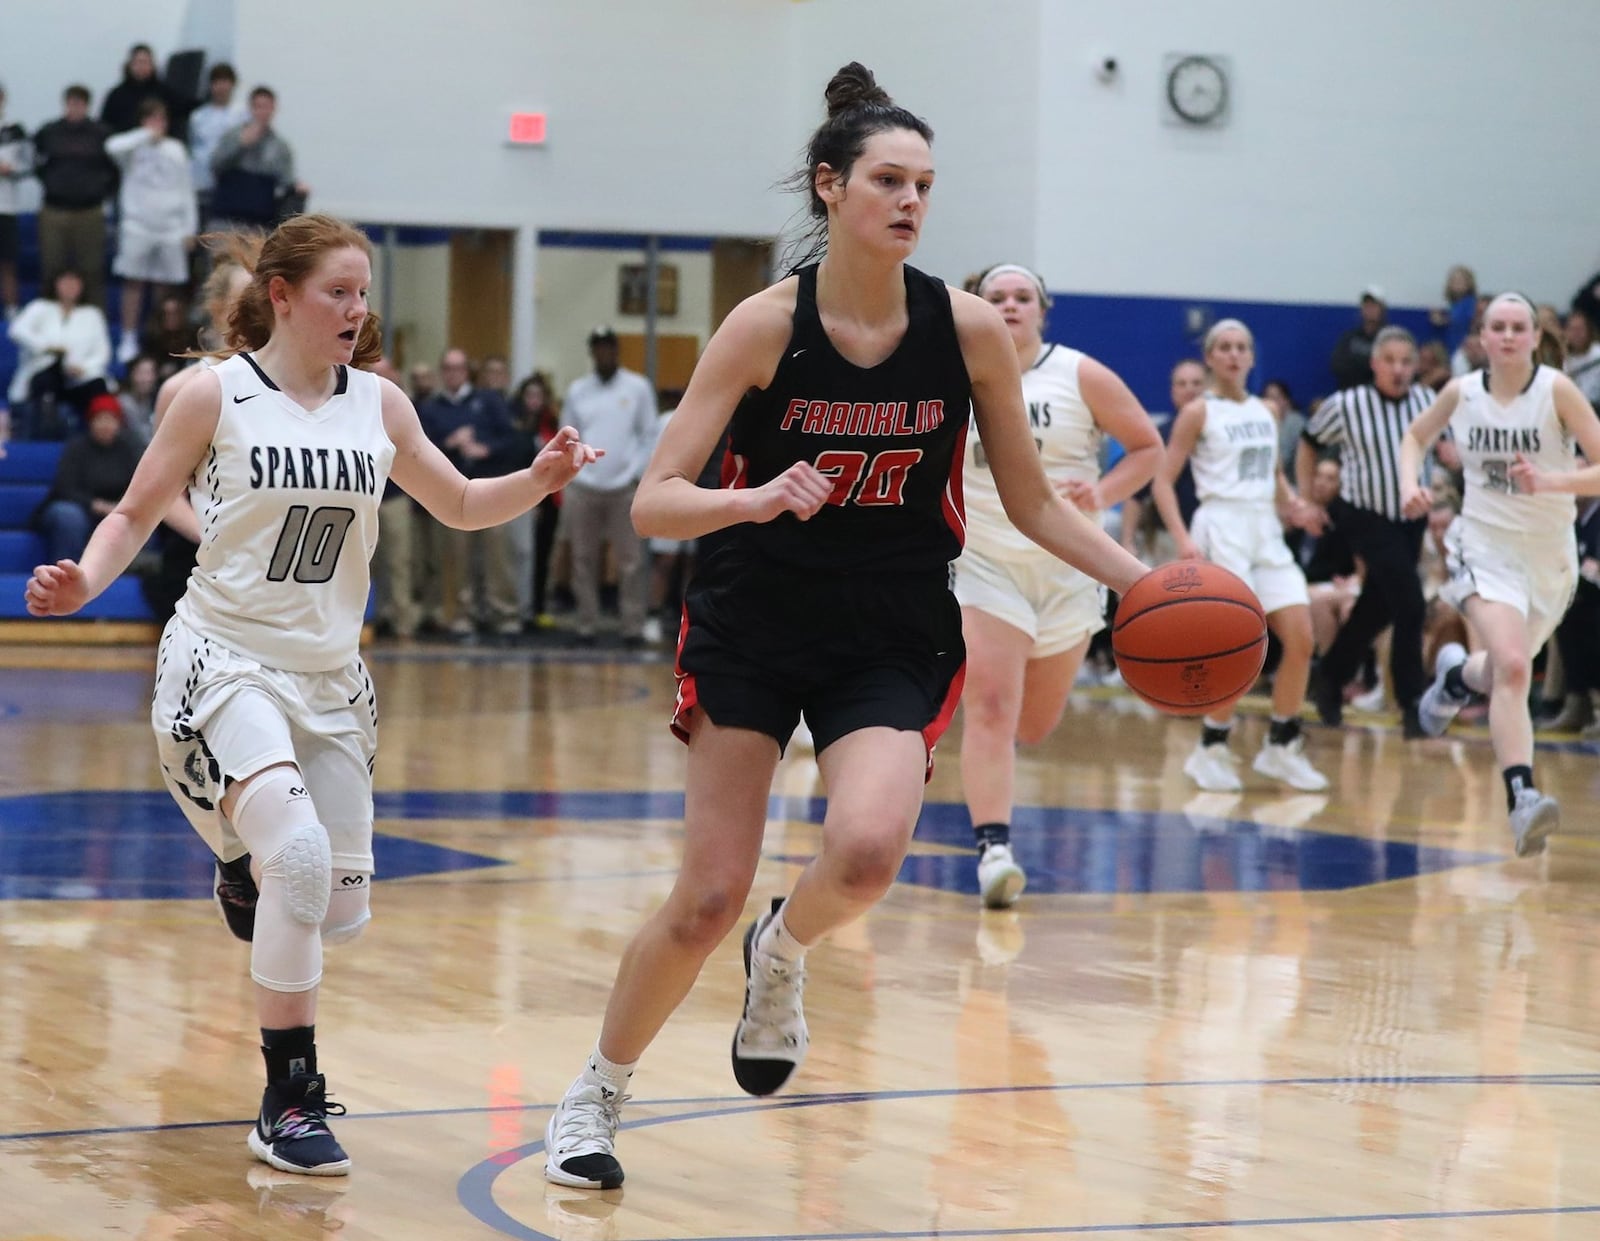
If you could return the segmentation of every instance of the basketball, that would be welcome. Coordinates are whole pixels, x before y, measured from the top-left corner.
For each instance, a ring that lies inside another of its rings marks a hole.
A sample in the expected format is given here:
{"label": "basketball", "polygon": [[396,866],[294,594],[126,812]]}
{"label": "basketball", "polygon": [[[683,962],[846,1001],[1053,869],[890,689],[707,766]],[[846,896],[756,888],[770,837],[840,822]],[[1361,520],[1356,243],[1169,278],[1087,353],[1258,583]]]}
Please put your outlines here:
{"label": "basketball", "polygon": [[1117,666],[1126,686],[1148,703],[1172,715],[1197,715],[1229,706],[1251,687],[1264,664],[1267,648],[1266,616],[1248,584],[1229,571],[1206,561],[1181,561],[1158,567],[1144,576],[1121,598],[1114,618],[1111,640]]}

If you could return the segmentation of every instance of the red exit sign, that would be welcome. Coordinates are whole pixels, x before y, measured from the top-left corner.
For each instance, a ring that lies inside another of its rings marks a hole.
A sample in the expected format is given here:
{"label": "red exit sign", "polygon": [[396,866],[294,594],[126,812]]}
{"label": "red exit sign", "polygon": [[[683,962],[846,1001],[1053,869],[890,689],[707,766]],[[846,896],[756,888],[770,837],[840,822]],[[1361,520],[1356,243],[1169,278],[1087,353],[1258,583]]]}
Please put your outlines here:
{"label": "red exit sign", "polygon": [[510,117],[508,139],[510,143],[521,145],[538,145],[546,142],[546,114],[539,112],[513,112]]}

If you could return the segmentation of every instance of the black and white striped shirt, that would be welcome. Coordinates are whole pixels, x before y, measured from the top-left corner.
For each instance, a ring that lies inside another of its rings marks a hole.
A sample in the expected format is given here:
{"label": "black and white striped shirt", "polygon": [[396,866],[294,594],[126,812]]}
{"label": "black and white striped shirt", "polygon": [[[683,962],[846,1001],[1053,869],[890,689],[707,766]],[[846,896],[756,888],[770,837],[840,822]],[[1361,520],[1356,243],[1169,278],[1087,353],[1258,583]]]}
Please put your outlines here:
{"label": "black and white striped shirt", "polygon": [[1303,435],[1312,442],[1325,447],[1340,446],[1342,499],[1396,521],[1403,520],[1399,490],[1400,441],[1412,422],[1432,404],[1436,395],[1426,386],[1413,385],[1401,399],[1391,399],[1369,384],[1340,391],[1327,399],[1313,414]]}

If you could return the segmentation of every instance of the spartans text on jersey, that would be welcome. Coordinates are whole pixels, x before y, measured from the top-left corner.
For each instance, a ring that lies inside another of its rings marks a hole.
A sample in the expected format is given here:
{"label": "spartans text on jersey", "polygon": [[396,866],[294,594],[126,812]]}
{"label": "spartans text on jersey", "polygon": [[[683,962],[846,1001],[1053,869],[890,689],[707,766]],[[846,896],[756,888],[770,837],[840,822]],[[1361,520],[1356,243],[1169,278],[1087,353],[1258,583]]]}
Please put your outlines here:
{"label": "spartans text on jersey", "polygon": [[262,446],[258,445],[250,448],[251,489],[274,488],[319,489],[373,495],[380,484],[374,454],[354,449]]}
{"label": "spartans text on jersey", "polygon": [[1493,427],[1474,425],[1469,428],[1467,451],[1474,453],[1539,453],[1541,446],[1540,432],[1538,427]]}

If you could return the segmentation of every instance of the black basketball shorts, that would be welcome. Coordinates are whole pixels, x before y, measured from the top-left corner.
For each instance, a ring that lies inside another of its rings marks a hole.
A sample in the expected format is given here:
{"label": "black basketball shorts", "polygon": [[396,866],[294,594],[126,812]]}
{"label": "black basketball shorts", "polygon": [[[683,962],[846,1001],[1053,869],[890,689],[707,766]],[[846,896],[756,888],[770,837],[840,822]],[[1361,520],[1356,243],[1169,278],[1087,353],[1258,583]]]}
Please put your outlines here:
{"label": "black basketball shorts", "polygon": [[949,724],[959,698],[966,659],[959,608],[949,588],[948,573],[821,575],[775,566],[720,572],[692,584],[686,599],[677,655],[678,696],[671,726],[686,741],[689,715],[700,709],[718,726],[747,728],[770,735],[783,749],[804,713],[818,752],[851,731],[877,726],[921,732],[929,753]]}

